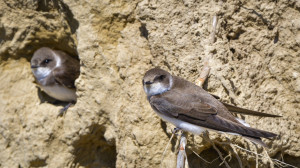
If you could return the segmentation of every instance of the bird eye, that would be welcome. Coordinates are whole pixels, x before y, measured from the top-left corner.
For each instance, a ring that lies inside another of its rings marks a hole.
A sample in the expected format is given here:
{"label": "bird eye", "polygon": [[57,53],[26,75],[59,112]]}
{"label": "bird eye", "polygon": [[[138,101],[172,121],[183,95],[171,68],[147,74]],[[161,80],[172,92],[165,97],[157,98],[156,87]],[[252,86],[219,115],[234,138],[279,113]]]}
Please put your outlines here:
{"label": "bird eye", "polygon": [[167,76],[165,75],[162,75],[155,77],[154,81],[155,80],[156,81],[157,80],[161,81],[162,80]]}
{"label": "bird eye", "polygon": [[162,80],[167,76],[163,75],[160,75],[159,78],[161,80]]}
{"label": "bird eye", "polygon": [[48,63],[52,60],[48,59],[47,59],[43,62],[46,63]]}

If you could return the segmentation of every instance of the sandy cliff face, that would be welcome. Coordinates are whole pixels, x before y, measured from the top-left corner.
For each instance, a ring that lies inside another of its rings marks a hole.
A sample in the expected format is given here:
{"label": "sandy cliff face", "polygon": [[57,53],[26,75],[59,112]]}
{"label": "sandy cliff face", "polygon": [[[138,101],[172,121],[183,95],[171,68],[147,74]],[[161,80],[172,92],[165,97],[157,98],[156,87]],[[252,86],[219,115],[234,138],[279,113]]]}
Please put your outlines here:
{"label": "sandy cliff face", "polygon": [[[280,138],[272,141],[263,140],[271,147],[268,151],[270,156],[300,167],[300,105],[300,2],[265,1],[261,2],[249,1],[196,1],[99,1],[46,0],[41,1],[25,0],[20,2],[1,0],[0,6],[0,167],[159,167],[163,151],[171,135],[170,131],[174,126],[165,123],[154,113],[147,101],[143,91],[141,81],[144,73],[152,67],[159,66],[174,74],[193,81],[197,78],[203,64],[203,59],[211,50],[215,55],[211,59],[212,71],[206,87],[208,91],[220,96],[223,100],[247,108],[282,115],[280,119],[248,117],[244,119],[254,127],[274,132],[280,134]],[[56,117],[62,105],[54,103],[36,87],[30,68],[30,60],[34,50],[44,46],[62,50],[80,59],[81,65],[81,75],[76,81],[78,102],[68,110],[64,117]],[[189,135],[187,152],[191,167],[215,167],[221,164],[220,159],[208,165],[193,154],[192,149],[209,161],[219,157],[208,142],[202,142],[201,137]],[[174,167],[176,163],[177,138],[174,138],[162,163],[164,167]],[[210,23],[214,15],[218,16],[217,40],[213,47],[208,47],[208,39],[211,28]],[[238,149],[244,167],[255,167],[255,157]],[[238,161],[228,145],[220,145],[220,149],[224,155],[232,154],[233,159],[228,162],[233,167],[238,167]],[[256,148],[241,138],[230,136],[236,144],[252,150]],[[265,158],[259,163],[259,167],[271,167]],[[224,135],[211,134],[212,139],[225,140]],[[259,147],[258,152],[265,154]]]}

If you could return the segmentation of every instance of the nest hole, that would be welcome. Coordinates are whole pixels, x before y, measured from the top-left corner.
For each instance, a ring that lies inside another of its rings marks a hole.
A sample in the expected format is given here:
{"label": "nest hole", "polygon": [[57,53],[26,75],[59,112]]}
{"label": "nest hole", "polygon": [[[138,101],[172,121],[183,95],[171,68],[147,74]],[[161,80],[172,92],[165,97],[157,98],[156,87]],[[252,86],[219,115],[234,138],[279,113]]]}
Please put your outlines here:
{"label": "nest hole", "polygon": [[81,136],[78,141],[74,142],[74,150],[73,154],[75,157],[74,161],[75,165],[79,165],[85,167],[91,168],[106,167],[115,167],[116,165],[117,154],[116,149],[116,145],[114,140],[110,141],[108,141],[104,138],[104,134],[106,130],[103,126],[96,124],[92,125],[89,129],[91,133]]}

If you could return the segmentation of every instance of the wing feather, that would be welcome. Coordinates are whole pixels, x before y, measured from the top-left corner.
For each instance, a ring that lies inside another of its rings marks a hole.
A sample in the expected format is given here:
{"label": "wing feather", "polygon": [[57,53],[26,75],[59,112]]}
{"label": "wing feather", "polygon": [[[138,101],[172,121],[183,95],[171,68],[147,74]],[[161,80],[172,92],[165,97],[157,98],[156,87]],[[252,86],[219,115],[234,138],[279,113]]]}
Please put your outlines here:
{"label": "wing feather", "polygon": [[205,99],[201,99],[201,97],[194,94],[187,94],[183,93],[179,94],[179,93],[175,91],[170,92],[166,92],[160,95],[150,97],[150,103],[153,108],[158,112],[168,116],[173,117],[186,122],[200,126],[220,131],[227,132],[231,132],[250,137],[258,138],[259,137],[273,137],[277,135],[270,132],[260,130],[253,128],[246,127],[238,122],[239,121],[235,122],[217,115],[218,112],[216,108],[209,104],[202,101]]}
{"label": "wing feather", "polygon": [[[242,108],[235,106],[232,105],[224,102],[221,103],[229,110],[229,111],[233,113],[237,113],[247,115],[257,116],[264,117],[281,117],[283,116],[271,114],[255,111]],[[214,98],[219,99],[220,99],[220,97],[216,95],[210,93]]]}
{"label": "wing feather", "polygon": [[80,66],[79,61],[65,53],[66,52],[57,51],[53,51],[57,53],[56,54],[60,55],[64,55],[63,59],[64,58],[66,59],[62,60],[62,64],[64,65],[56,68],[52,71],[52,75],[54,76],[56,82],[66,87],[71,88],[75,88],[75,84],[74,83],[75,81],[78,77],[80,73]]}
{"label": "wing feather", "polygon": [[180,94],[177,92],[173,91],[171,92],[167,92],[161,95],[153,96],[150,99],[150,104],[155,107],[158,111],[172,116],[177,118],[180,115],[184,115],[188,117],[193,118],[200,120],[205,121],[208,116],[217,114],[217,109],[208,104],[203,102],[202,102],[200,97],[196,95],[190,94]]}

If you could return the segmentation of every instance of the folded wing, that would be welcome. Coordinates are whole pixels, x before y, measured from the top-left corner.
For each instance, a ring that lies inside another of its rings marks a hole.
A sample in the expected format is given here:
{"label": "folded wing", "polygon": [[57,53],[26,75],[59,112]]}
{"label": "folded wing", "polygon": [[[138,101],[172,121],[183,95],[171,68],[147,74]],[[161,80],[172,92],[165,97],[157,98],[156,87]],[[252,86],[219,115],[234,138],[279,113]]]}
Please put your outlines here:
{"label": "folded wing", "polygon": [[[257,116],[264,117],[282,117],[282,116],[271,114],[255,111],[242,108],[235,106],[232,105],[224,102],[222,102],[222,103],[230,112],[242,114],[247,115]],[[217,99],[220,99],[220,97],[213,94],[210,94]]]}
{"label": "folded wing", "polygon": [[219,131],[236,133],[242,135],[255,138],[263,137],[267,138],[276,136],[276,134],[269,132],[247,127],[236,121],[233,121],[229,118],[222,117],[217,114],[221,112],[225,113],[229,113],[228,111],[223,109],[219,109],[208,103],[199,96],[195,94],[189,94],[179,93],[175,91],[170,92],[166,92],[160,95],[150,97],[150,101],[151,105],[159,112],[164,114],[192,124],[208,128]]}

